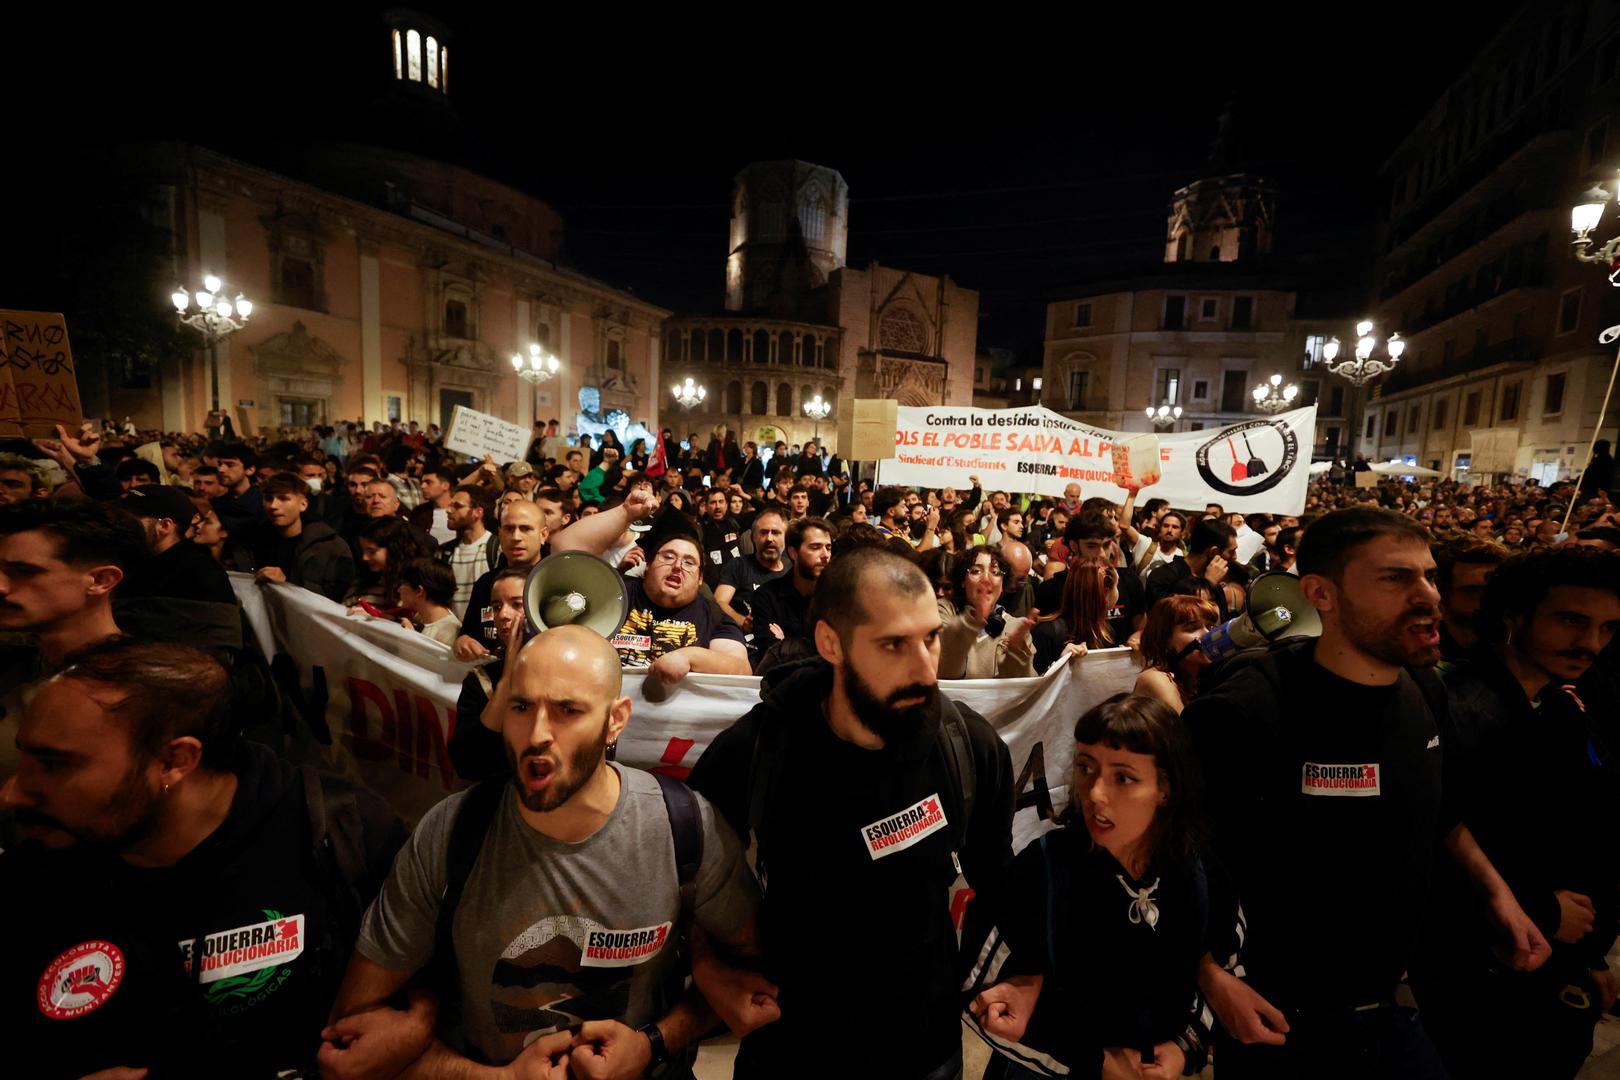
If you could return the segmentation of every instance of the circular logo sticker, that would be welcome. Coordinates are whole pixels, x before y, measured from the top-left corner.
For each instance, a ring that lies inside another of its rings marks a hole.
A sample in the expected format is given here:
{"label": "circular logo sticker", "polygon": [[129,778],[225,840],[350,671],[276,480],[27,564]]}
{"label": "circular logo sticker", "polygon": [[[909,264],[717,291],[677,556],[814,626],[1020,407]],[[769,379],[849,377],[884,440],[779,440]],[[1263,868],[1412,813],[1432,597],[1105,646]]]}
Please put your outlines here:
{"label": "circular logo sticker", "polygon": [[125,963],[121,951],[112,943],[98,940],[81,943],[60,954],[46,969],[38,984],[37,1003],[41,1012],[51,1019],[73,1019],[93,1011],[108,1000],[122,981]]}
{"label": "circular logo sticker", "polygon": [[1296,466],[1299,456],[1297,437],[1287,422],[1271,420],[1255,420],[1223,428],[1196,450],[1195,463],[1201,478],[1215,490],[1234,496],[1256,495],[1276,487]]}

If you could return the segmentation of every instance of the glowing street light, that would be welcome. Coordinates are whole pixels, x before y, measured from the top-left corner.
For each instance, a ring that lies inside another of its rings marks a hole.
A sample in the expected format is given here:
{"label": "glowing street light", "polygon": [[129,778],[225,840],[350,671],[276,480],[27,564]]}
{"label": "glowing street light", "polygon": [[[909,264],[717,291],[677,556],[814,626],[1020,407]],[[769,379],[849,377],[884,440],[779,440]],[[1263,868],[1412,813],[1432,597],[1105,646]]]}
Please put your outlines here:
{"label": "glowing street light", "polygon": [[240,291],[233,301],[222,296],[223,284],[218,276],[206,274],[202,287],[190,293],[183,287],[178,287],[170,297],[181,323],[202,333],[210,351],[211,407],[216,413],[219,409],[219,380],[217,346],[221,340],[244,327],[252,313],[254,305]]}

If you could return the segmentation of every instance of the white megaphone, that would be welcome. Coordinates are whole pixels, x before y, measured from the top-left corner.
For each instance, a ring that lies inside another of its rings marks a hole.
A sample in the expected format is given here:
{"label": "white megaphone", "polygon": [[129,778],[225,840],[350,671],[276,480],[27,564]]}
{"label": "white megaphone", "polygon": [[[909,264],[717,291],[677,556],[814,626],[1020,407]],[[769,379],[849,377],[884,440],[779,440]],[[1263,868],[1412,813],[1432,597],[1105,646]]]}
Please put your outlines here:
{"label": "white megaphone", "polygon": [[1322,633],[1320,614],[1304,597],[1297,577],[1281,571],[1260,574],[1250,583],[1245,613],[1204,632],[1198,640],[1199,647],[1211,661],[1218,661],[1240,650],[1257,647],[1288,637],[1316,637]]}
{"label": "white megaphone", "polygon": [[542,560],[530,572],[524,584],[524,608],[530,628],[535,634],[560,625],[583,625],[607,639],[618,632],[628,617],[630,608],[628,592],[618,571],[595,555],[579,551],[556,552]]}

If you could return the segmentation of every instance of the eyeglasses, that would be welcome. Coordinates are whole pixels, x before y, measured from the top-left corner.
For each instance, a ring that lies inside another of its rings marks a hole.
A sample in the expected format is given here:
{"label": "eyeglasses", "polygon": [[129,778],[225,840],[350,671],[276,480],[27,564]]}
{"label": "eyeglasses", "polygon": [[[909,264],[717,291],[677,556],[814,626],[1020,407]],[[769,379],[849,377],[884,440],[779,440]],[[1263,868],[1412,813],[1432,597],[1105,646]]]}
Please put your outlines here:
{"label": "eyeglasses", "polygon": [[681,556],[672,551],[664,551],[657,554],[653,561],[658,564],[667,566],[678,565],[683,569],[689,572],[696,572],[700,566],[699,560],[690,556]]}

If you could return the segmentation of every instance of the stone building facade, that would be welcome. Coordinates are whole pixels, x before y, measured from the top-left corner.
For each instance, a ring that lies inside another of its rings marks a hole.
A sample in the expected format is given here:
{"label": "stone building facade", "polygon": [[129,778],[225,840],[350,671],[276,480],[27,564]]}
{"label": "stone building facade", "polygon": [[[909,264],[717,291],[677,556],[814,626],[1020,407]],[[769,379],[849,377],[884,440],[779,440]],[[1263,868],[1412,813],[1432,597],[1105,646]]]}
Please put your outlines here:
{"label": "stone building facade", "polygon": [[[1582,191],[1601,181],[1612,189],[1620,148],[1620,12],[1590,0],[1524,6],[1443,93],[1382,166],[1388,201],[1376,278],[1377,318],[1409,341],[1401,366],[1378,387],[1357,433],[1358,446],[1371,459],[1406,458],[1453,475],[1465,475],[1472,461],[1472,430],[1515,431],[1514,474],[1549,482],[1578,471],[1585,458],[1614,358],[1613,346],[1598,343],[1601,330],[1620,321],[1620,297],[1605,279],[1606,270],[1578,263],[1569,255],[1569,211]],[[1612,209],[1595,235],[1599,244],[1618,230]]]}
{"label": "stone building facade", "polygon": [[[663,396],[672,401],[671,389],[689,377],[707,389],[707,397],[674,427],[703,434],[724,423],[744,441],[801,443],[815,432],[836,449],[837,423],[843,403],[854,398],[892,398],[905,405],[972,404],[979,296],[949,280],[872,263],[862,270],[847,266],[848,186],[835,170],[796,161],[753,163],[736,176],[726,276],[726,309],[723,313],[673,316],[664,324]],[[804,404],[819,395],[834,408],[819,424],[804,414]]]}

